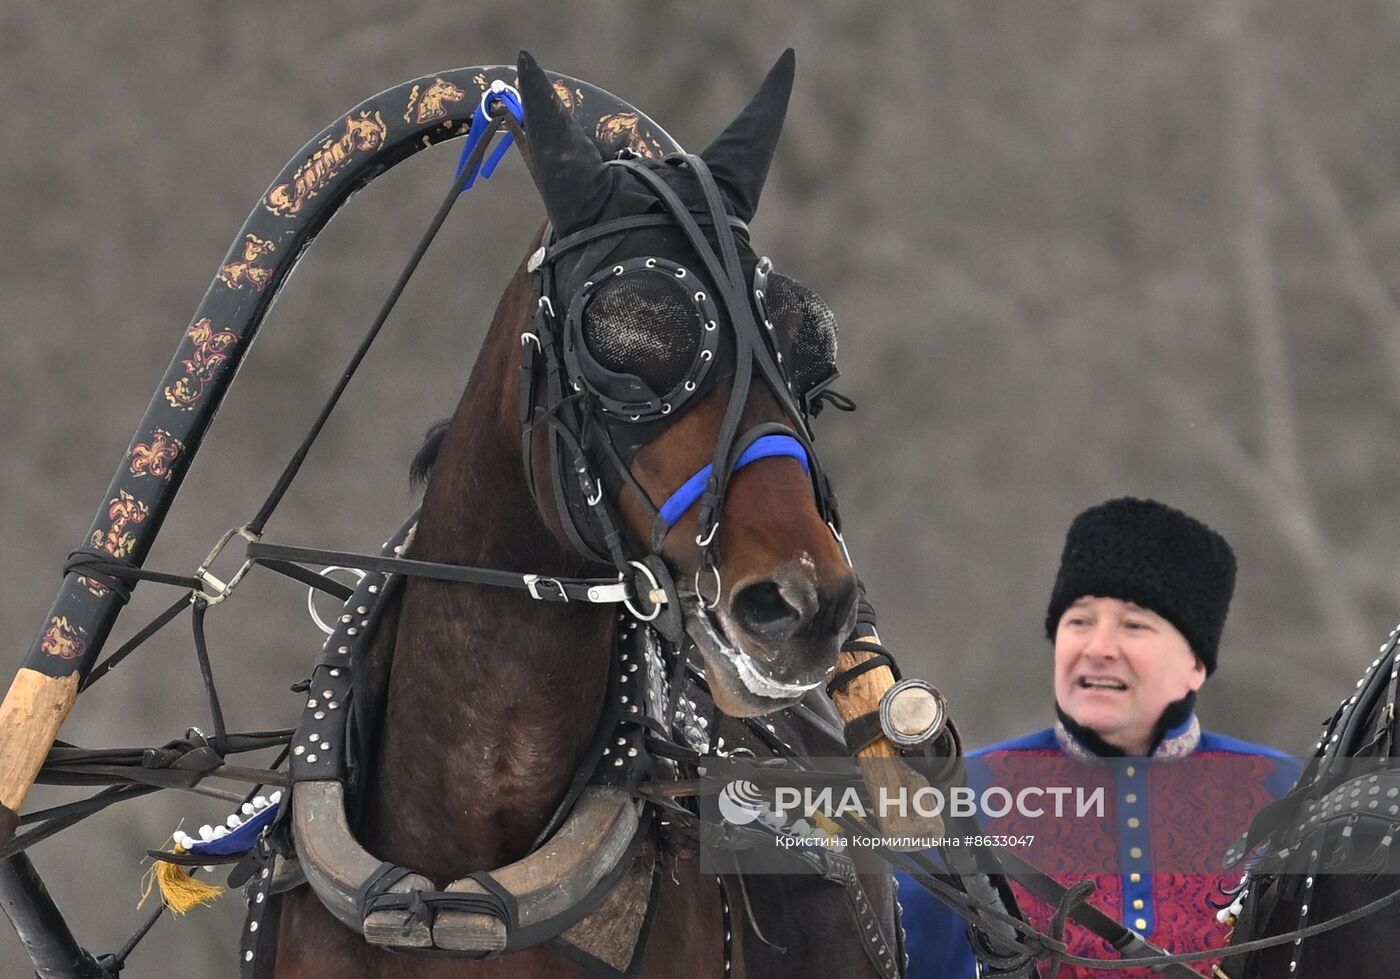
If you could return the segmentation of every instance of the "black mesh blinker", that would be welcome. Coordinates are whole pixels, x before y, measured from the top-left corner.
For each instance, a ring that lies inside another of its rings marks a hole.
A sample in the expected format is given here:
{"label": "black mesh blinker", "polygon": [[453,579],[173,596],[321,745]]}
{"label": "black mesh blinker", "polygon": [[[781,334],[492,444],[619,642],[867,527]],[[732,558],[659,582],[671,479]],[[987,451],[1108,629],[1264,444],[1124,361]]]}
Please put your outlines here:
{"label": "black mesh blinker", "polygon": [[787,349],[787,366],[795,393],[800,396],[831,377],[836,369],[838,330],[835,316],[829,305],[817,294],[796,280],[778,273],[770,273],[767,280],[764,301],[769,317],[777,326]]}
{"label": "black mesh blinker", "polygon": [[667,272],[640,271],[612,278],[596,288],[584,309],[581,322],[583,339],[592,358],[607,371],[638,377],[659,395],[665,395],[685,381],[701,344],[702,317],[685,284]]}

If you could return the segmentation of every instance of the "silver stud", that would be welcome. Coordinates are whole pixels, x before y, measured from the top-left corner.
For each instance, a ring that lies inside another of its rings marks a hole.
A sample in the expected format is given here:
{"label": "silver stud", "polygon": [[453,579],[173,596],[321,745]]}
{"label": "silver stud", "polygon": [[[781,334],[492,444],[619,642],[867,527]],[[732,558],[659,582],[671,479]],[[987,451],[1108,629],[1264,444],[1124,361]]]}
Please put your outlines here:
{"label": "silver stud", "polygon": [[318,760],[318,756],[314,753],[306,756],[307,763],[314,763]]}
{"label": "silver stud", "polygon": [[318,706],[318,701],[313,698],[308,700],[306,706],[313,709]]}
{"label": "silver stud", "polygon": [[319,720],[324,719],[326,715],[324,711],[316,711],[313,716],[315,720]]}
{"label": "silver stud", "polygon": [[333,710],[338,709],[338,702],[334,701],[330,701],[327,705],[328,709]]}

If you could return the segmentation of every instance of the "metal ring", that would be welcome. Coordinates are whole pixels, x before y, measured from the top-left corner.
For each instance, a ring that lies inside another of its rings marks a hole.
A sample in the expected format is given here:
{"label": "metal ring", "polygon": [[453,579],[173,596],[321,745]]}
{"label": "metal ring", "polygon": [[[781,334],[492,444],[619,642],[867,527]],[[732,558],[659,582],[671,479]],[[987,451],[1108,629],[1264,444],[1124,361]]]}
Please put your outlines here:
{"label": "metal ring", "polygon": [[701,547],[708,547],[715,537],[720,522],[717,519],[711,527],[708,535],[703,539],[697,534],[695,540],[696,544]]}
{"label": "metal ring", "polygon": [[613,273],[615,276],[622,275],[624,271],[624,267],[621,265],[616,265],[613,269]]}
{"label": "metal ring", "polygon": [[693,392],[697,386],[694,381],[686,381],[684,387],[685,391],[689,392]]}
{"label": "metal ring", "polygon": [[646,268],[655,268],[657,264],[656,258],[649,258],[645,260],[644,264]]}
{"label": "metal ring", "polygon": [[[307,606],[310,617],[319,630],[328,636],[334,633],[334,627],[327,625],[320,617],[314,604],[314,599],[317,589],[313,586],[308,586]],[[322,569],[320,575],[328,577],[332,571],[345,571],[358,575],[357,587],[368,574],[362,569],[340,566],[329,566]]]}
{"label": "metal ring", "polygon": [[663,403],[661,409],[661,414],[666,415],[670,413],[672,409],[672,405],[668,403]]}
{"label": "metal ring", "polygon": [[[632,604],[631,597],[623,597],[623,604],[632,615],[640,621],[648,622],[658,618],[665,600],[655,602],[650,615],[644,615]],[[662,589],[659,581],[646,565],[638,561],[632,560],[628,563],[642,572],[650,582],[653,591]],[[619,580],[624,580],[620,573]]]}
{"label": "metal ring", "polygon": [[527,341],[533,341],[533,342],[538,350],[542,349],[539,338],[537,335],[532,332],[527,331],[522,333],[521,338],[522,347],[526,345]]}
{"label": "metal ring", "polygon": [[707,299],[706,295],[703,291],[699,291],[694,294],[694,300],[697,302],[703,302]]}
{"label": "metal ring", "polygon": [[712,358],[713,354],[710,350],[706,349],[701,351],[701,361],[708,361]]}
{"label": "metal ring", "polygon": [[684,278],[687,273],[686,269],[682,267],[679,267],[674,274],[678,279]]}
{"label": "metal ring", "polygon": [[708,331],[714,331],[717,327],[717,323],[713,320],[708,320],[705,325],[705,329]]}
{"label": "metal ring", "polygon": [[697,568],[694,577],[694,588],[697,600],[702,610],[709,611],[718,607],[722,592],[722,579],[716,566],[711,562],[707,562],[710,571],[714,577],[716,585],[714,601],[707,604],[700,587],[700,576],[705,567]]}
{"label": "metal ring", "polygon": [[537,308],[546,309],[550,317],[552,318],[556,315],[550,299],[548,295],[543,295],[538,299]]}

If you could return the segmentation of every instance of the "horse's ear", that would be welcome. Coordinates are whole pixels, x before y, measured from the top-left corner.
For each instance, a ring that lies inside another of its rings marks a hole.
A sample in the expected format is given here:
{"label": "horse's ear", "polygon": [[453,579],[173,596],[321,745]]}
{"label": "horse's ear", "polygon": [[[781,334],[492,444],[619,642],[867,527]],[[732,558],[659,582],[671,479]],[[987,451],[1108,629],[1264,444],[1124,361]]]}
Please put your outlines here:
{"label": "horse's ear", "polygon": [[605,166],[599,150],[558,98],[548,77],[529,53],[521,50],[518,60],[518,79],[525,110],[525,130],[533,162],[532,174],[557,234],[563,236],[594,222],[611,193],[615,177],[611,168]]}
{"label": "horse's ear", "polygon": [[739,218],[748,222],[756,211],[759,199],[782,128],[793,84],[795,57],[793,50],[788,48],[779,58],[756,93],[741,113],[700,155],[724,191]]}

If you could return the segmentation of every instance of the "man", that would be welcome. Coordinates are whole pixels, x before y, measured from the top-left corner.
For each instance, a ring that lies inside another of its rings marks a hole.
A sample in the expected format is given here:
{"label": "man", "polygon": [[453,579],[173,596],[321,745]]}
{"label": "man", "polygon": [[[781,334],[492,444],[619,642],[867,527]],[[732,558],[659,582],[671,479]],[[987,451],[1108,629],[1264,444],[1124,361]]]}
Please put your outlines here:
{"label": "man", "polygon": [[[1229,928],[1215,917],[1225,887],[1239,878],[1218,874],[1219,858],[1260,807],[1287,791],[1299,773],[1298,764],[1279,751],[1202,731],[1194,711],[1196,693],[1216,668],[1220,638],[1233,591],[1237,563],[1226,540],[1200,521],[1156,501],[1121,497],[1081,512],[1069,529],[1045,619],[1046,635],[1054,644],[1055,727],[971,753],[970,782],[1017,787],[1047,783],[1103,790],[1103,819],[1043,816],[1032,819],[1022,810],[982,822],[987,832],[1036,841],[1015,851],[1068,885],[1090,877],[1097,886],[1089,901],[1168,951],[1192,951],[1224,944]],[[972,979],[976,966],[963,921],[910,879],[899,878],[912,979]],[[1117,959],[1112,947],[1073,922],[1065,933],[1071,954]],[[1015,897],[1033,925],[1048,933],[1054,909],[1017,886]],[[1067,979],[1151,976],[1147,969],[1093,970],[1064,966],[1058,975]],[[1193,966],[1209,976],[1212,962]]]}

